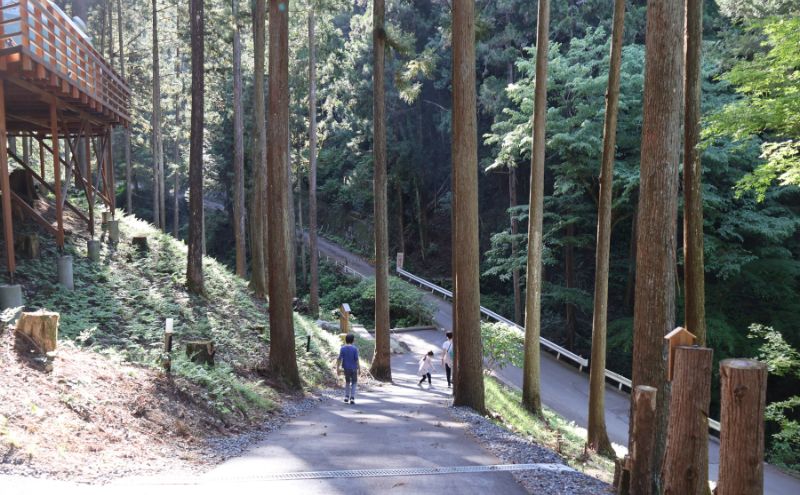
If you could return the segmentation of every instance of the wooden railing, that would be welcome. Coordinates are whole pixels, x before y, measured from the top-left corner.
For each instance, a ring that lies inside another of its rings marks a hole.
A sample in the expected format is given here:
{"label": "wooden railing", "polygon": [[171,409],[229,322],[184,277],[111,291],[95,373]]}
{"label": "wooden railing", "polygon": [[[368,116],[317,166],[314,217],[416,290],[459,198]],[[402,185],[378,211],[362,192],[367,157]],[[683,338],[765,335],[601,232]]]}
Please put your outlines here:
{"label": "wooden railing", "polygon": [[62,12],[47,0],[0,0],[0,53],[18,51],[22,53],[22,71],[34,74],[39,79],[48,79],[52,86],[61,86],[60,90],[98,112],[108,112],[125,121],[129,120],[130,91],[127,85],[91,44],[87,36]]}

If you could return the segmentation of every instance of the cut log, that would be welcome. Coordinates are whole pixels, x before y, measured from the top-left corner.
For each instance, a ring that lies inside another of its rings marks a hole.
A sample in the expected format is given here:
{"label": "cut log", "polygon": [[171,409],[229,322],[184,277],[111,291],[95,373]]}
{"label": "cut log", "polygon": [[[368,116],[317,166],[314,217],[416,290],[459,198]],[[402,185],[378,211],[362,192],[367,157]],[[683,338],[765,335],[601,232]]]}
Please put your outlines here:
{"label": "cut log", "polygon": [[720,362],[721,394],[720,461],[719,474],[719,483],[715,493],[719,495],[763,495],[764,417],[767,377],[767,368],[765,364],[754,360],[744,359],[729,359]]}
{"label": "cut log", "polygon": [[191,341],[186,343],[186,352],[187,356],[193,363],[214,366],[214,357],[216,350],[213,341]]}
{"label": "cut log", "polygon": [[58,329],[59,321],[59,313],[41,310],[34,312],[23,312],[18,321],[16,327],[16,332],[26,337],[30,342],[36,346],[38,351],[44,354],[55,351],[57,346]]}
{"label": "cut log", "polygon": [[112,244],[117,244],[119,241],[119,220],[109,220],[107,224],[108,228],[109,240]]}
{"label": "cut log", "polygon": [[138,252],[143,253],[147,252],[149,250],[147,236],[134,236],[132,239],[132,245]]}
{"label": "cut log", "polygon": [[15,242],[17,249],[22,256],[28,259],[38,259],[40,255],[40,249],[39,238],[37,234],[21,234]]}
{"label": "cut log", "polygon": [[653,456],[655,444],[657,422],[656,418],[657,388],[640,384],[634,389],[633,403],[633,424],[630,455],[631,466],[630,471],[630,494],[635,495],[649,495],[653,493]]}
{"label": "cut log", "polygon": [[708,463],[706,446],[708,441],[708,416],[710,397],[712,360],[713,351],[707,348],[680,346],[675,349],[666,450],[663,467],[664,495],[704,495],[709,492],[708,481]]}

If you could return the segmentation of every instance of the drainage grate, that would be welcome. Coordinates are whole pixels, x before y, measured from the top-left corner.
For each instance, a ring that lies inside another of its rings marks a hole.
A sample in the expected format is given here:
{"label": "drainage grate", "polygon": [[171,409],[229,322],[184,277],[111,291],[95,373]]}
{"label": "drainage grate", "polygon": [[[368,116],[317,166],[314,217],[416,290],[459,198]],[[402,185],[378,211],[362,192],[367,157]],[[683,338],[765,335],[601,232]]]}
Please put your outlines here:
{"label": "drainage grate", "polygon": [[524,471],[547,471],[556,472],[573,471],[573,469],[563,464],[514,464],[480,465],[442,467],[400,468],[365,469],[276,473],[269,473],[257,475],[237,477],[217,477],[206,479],[210,482],[237,482],[299,480],[320,479],[413,476],[438,475],[464,473]]}

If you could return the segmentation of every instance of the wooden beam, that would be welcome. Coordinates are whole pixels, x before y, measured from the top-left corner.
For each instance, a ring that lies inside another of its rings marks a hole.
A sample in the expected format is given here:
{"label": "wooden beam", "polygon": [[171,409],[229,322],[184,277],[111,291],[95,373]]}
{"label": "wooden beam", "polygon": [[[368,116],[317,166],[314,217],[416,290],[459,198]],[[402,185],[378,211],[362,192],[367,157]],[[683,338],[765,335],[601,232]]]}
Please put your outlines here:
{"label": "wooden beam", "polygon": [[26,214],[32,218],[49,233],[55,237],[57,237],[58,232],[56,228],[44,218],[22,198],[12,191],[11,194],[11,198],[15,204]]}
{"label": "wooden beam", "polygon": [[53,97],[50,107],[50,114],[51,134],[53,155],[54,175],[55,179],[54,184],[56,199],[56,217],[58,231],[56,237],[58,249],[63,251],[64,243],[63,214],[63,206],[61,200],[62,193],[61,188],[61,166],[59,152],[58,134],[57,98]]}
{"label": "wooden beam", "polygon": [[81,110],[56,98],[50,93],[40,88],[36,85],[32,83],[16,77],[5,77],[5,80],[23,89],[36,94],[44,102],[52,105],[55,99],[55,104],[58,108],[78,114],[81,119],[90,121],[92,123],[99,126],[104,124],[104,122],[91,114]]}
{"label": "wooden beam", "polygon": [[112,127],[107,125],[108,155],[107,165],[110,191],[108,195],[113,219],[115,216],[116,191],[115,186],[115,179],[113,161],[113,142]]}
{"label": "wooden beam", "polygon": [[94,239],[94,229],[95,225],[94,218],[94,194],[93,196],[94,189],[91,180],[92,176],[91,165],[92,162],[91,157],[91,140],[87,132],[84,137],[84,143],[87,169],[86,172],[88,179],[81,177],[82,180],[85,186],[89,183],[86,189],[89,211],[89,229],[91,238]]}
{"label": "wooden beam", "polygon": [[2,210],[4,229],[4,238],[6,246],[7,266],[11,281],[13,282],[15,270],[15,260],[12,217],[11,204],[11,191],[9,177],[6,132],[5,97],[5,86],[4,81],[0,78],[0,189],[2,192]]}

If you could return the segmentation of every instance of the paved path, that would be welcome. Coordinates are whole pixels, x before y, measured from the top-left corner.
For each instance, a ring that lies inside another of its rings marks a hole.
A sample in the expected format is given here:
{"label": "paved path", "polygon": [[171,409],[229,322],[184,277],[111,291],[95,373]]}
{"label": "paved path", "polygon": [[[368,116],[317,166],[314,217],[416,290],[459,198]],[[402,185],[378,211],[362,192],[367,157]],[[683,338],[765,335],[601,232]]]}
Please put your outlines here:
{"label": "paved path", "polygon": [[[544,404],[566,418],[585,428],[588,423],[588,374],[581,373],[575,368],[558,361],[550,353],[542,352],[542,397]],[[630,399],[629,394],[620,392],[614,387],[606,385],[605,401],[607,429],[611,440],[619,451],[627,446]],[[765,463],[765,495],[777,495],[800,494],[800,480],[785,473],[770,465]],[[367,276],[374,276],[374,268],[358,256],[325,239],[319,238],[319,248],[322,253],[332,258],[346,261],[349,266]],[[450,303],[427,292],[426,300],[435,307],[435,320],[438,326],[447,330],[452,329],[452,307]],[[709,478],[716,482],[719,468],[719,442],[712,438],[709,442]],[[522,371],[515,367],[508,367],[498,373],[499,378],[508,384],[520,388],[522,383]],[[424,336],[431,344],[443,339],[439,336]]]}

